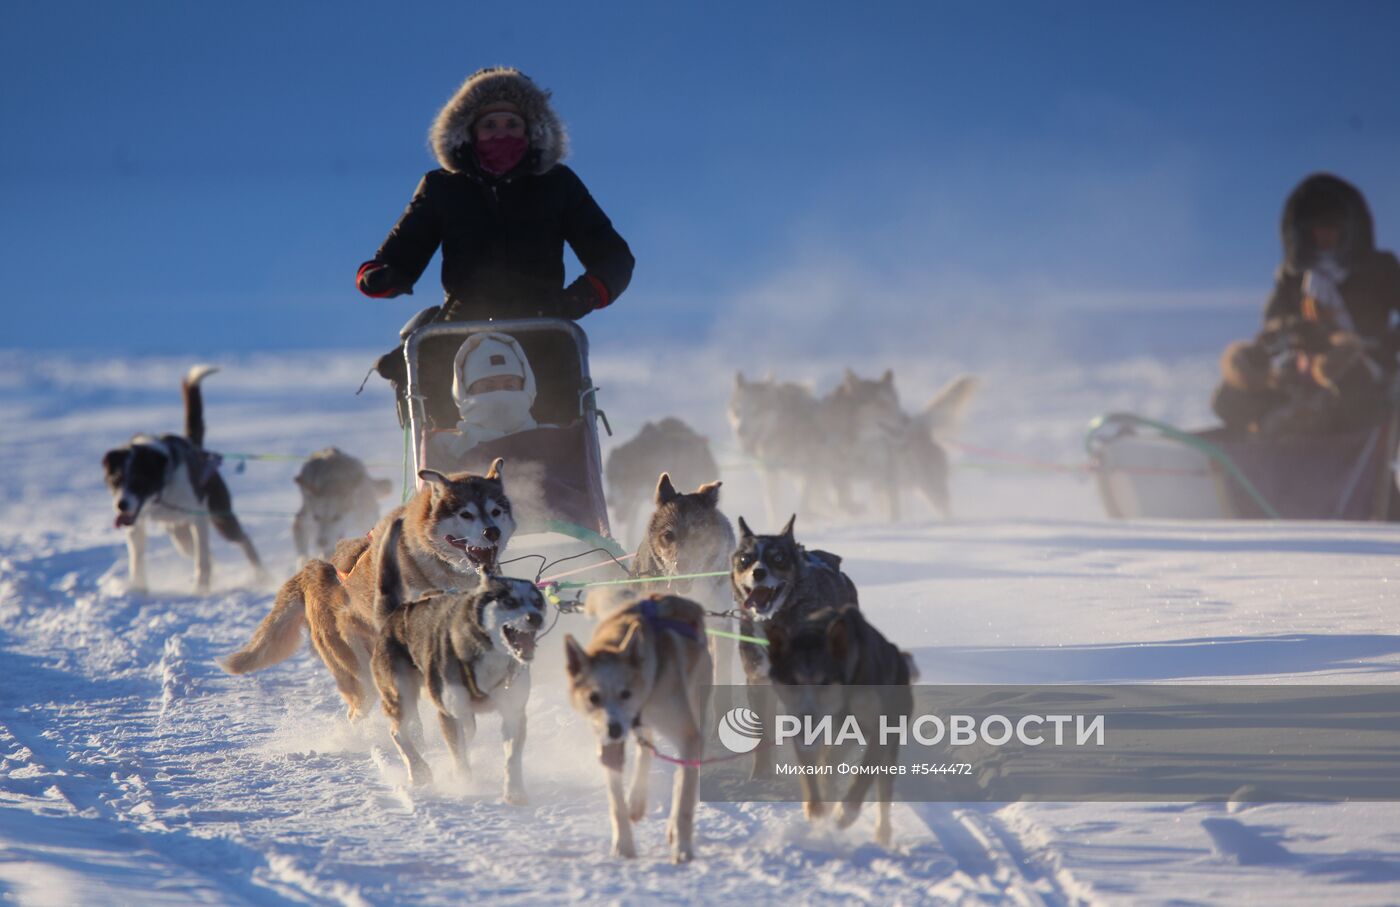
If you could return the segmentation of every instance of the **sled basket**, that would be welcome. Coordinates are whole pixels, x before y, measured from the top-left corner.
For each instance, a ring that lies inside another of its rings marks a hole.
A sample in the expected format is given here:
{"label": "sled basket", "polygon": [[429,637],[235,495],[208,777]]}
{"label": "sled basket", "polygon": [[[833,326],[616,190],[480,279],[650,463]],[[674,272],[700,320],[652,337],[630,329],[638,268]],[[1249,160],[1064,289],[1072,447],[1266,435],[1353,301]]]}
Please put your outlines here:
{"label": "sled basket", "polygon": [[1392,407],[1378,423],[1364,429],[1331,435],[1270,438],[1243,436],[1218,429],[1189,432],[1129,414],[1107,414],[1092,422],[1085,443],[1095,463],[1100,493],[1107,513],[1116,518],[1363,520],[1386,520],[1395,491],[1394,466],[1400,412]]}
{"label": "sled basket", "polygon": [[[412,329],[402,346],[406,369],[405,407],[414,476],[423,468],[484,473],[496,456],[505,458],[505,478],[520,532],[559,532],[561,526],[572,527],[580,537],[610,536],[602,479],[602,463],[596,422],[600,417],[588,366],[588,340],[584,333],[572,320],[534,318],[493,321],[429,323]],[[537,394],[532,413],[540,427],[475,445],[459,458],[446,459],[427,442],[434,434],[452,430],[457,415],[451,392],[452,362],[458,348],[471,335],[488,332],[504,333],[516,339],[525,351],[536,377]]]}

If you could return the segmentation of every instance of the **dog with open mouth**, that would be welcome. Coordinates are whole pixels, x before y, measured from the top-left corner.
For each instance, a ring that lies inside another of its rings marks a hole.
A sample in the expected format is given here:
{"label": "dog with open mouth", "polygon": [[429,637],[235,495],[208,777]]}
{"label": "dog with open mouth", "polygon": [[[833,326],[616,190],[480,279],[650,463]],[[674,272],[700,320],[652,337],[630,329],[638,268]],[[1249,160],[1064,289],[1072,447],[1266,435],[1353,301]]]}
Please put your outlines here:
{"label": "dog with open mouth", "polygon": [[423,484],[410,500],[381,519],[368,538],[340,543],[331,562],[313,559],[280,588],[272,609],[245,647],[222,662],[228,672],[242,675],[281,662],[298,650],[303,626],[309,627],[312,644],[334,677],[352,720],[364,715],[371,689],[370,655],[380,633],[376,609],[379,545],[371,544],[400,519],[403,526],[393,550],[404,585],[403,598],[410,601],[476,586],[482,573],[494,575],[516,525],[502,479],[503,459],[497,458],[484,476],[467,473],[442,474],[428,469],[418,473]]}
{"label": "dog with open mouth", "polygon": [[[607,774],[614,855],[634,859],[636,850],[631,824],[646,814],[647,784],[656,733],[666,738],[686,763],[678,767],[667,834],[674,863],[692,860],[694,816],[698,794],[698,765],[705,744],[703,731],[712,665],[705,639],[704,610],[698,603],[675,596],[655,595],[609,611],[585,648],[571,634],[565,637],[566,662],[572,705],[587,718],[598,739],[600,761]],[[629,733],[638,740],[630,796],[624,796],[625,743]]]}
{"label": "dog with open mouth", "polygon": [[412,785],[431,782],[431,770],[421,755],[421,730],[418,714],[418,696],[424,692],[437,712],[440,727],[460,776],[470,775],[468,749],[475,734],[477,712],[494,711],[501,715],[505,760],[504,800],[515,805],[526,803],[522,764],[526,727],[526,707],[530,690],[529,664],[535,655],[536,635],[543,623],[545,607],[542,595],[532,582],[482,573],[474,590],[437,595],[413,603],[404,601],[404,578],[399,557],[405,521],[397,519],[378,542],[378,589],[375,608],[380,630],[372,656],[372,673],[393,739],[405,761]]}
{"label": "dog with open mouth", "polygon": [[146,558],[148,528],[155,525],[166,529],[179,552],[194,561],[196,593],[208,593],[213,569],[210,549],[211,529],[240,547],[256,572],[258,583],[266,579],[258,553],[232,510],[230,491],[218,471],[219,456],[202,448],[205,432],[201,381],[218,370],[205,364],[191,367],[181,384],[185,408],[185,435],[138,435],[125,445],[108,451],[103,458],[104,475],[116,509],[114,527],[126,529],[130,591],[138,595],[147,591]]}
{"label": "dog with open mouth", "polygon": [[[756,535],[741,517],[737,520],[740,538],[731,558],[730,580],[735,602],[743,616],[739,621],[741,635],[767,640],[770,629],[776,626],[788,629],[825,608],[858,607],[858,594],[854,583],[840,570],[841,558],[830,552],[806,549],[794,539],[795,514],[777,535]],[[771,665],[765,645],[744,641],[739,644],[740,659],[748,683],[752,685],[770,683]],[[773,753],[765,747],[754,751],[753,777],[765,777],[773,770]]]}

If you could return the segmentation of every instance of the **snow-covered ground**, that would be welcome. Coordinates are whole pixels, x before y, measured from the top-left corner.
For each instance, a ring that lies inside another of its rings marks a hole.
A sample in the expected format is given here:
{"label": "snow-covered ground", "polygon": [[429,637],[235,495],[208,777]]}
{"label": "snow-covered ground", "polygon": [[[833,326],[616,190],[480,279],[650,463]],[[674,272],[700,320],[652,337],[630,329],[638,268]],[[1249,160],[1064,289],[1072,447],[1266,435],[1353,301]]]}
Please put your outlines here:
{"label": "snow-covered ground", "polygon": [[[847,834],[807,824],[792,804],[702,804],[698,817],[699,859],[681,868],[665,861],[663,804],[640,826],[638,861],[610,859],[604,793],[591,742],[563,696],[560,631],[541,645],[525,760],[531,806],[503,805],[493,719],[477,738],[475,781],[410,792],[381,718],[350,728],[328,675],[309,652],[252,677],[227,677],[214,660],[243,642],[271,603],[233,547],[216,542],[215,594],[191,597],[189,568],[158,538],[149,598],[124,594],[125,555],[99,471],[100,454],[138,430],[178,430],[183,360],[59,357],[0,353],[0,841],[0,901],[26,903],[514,903],[1140,903],[1379,904],[1400,902],[1400,806],[1393,804],[1234,805],[1140,804],[897,805],[893,849],[873,845],[868,817]],[[946,525],[917,510],[902,524],[798,524],[803,539],[842,554],[872,620],[917,657],[925,682],[1399,682],[1400,536],[1393,527],[1356,524],[1114,523],[1103,520],[1093,484],[1081,475],[1008,469],[966,454],[953,484],[958,521]],[[370,355],[310,353],[227,358],[206,385],[208,444],[219,451],[298,454],[336,443],[398,478],[401,442],[382,381],[353,395]],[[1049,463],[1078,463],[1084,422],[1101,411],[1128,409],[1188,426],[1205,421],[1212,357],[980,369],[986,380],[961,440]],[[626,438],[646,419],[676,413],[701,428],[726,452],[725,511],[765,524],[755,479],[733,454],[722,413],[734,364],[714,351],[656,356],[598,354],[593,369],[614,427]],[[226,471],[239,510],[278,578],[290,571],[295,462],[261,461]],[[964,362],[893,362],[908,405],[927,397]],[[806,358],[790,372],[829,387],[845,363]],[[439,777],[448,780],[445,749],[430,736]],[[568,616],[559,625],[578,632],[584,618]],[[852,363],[874,375],[887,362]],[[660,766],[652,790],[668,790]]]}

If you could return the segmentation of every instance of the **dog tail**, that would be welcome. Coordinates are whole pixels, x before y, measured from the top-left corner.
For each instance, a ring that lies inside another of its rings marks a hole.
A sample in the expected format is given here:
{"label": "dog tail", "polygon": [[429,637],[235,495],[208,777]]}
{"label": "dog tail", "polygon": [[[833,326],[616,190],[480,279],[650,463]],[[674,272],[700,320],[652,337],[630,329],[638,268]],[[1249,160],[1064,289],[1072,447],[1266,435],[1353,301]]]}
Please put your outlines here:
{"label": "dog tail", "polygon": [[202,447],[205,431],[202,396],[199,384],[204,378],[219,370],[212,365],[202,364],[191,368],[183,380],[181,386],[185,409],[185,436],[197,447]]}
{"label": "dog tail", "polygon": [[924,408],[918,417],[930,433],[936,438],[953,436],[958,430],[964,414],[980,383],[976,376],[964,374],[958,376],[945,385]]}
{"label": "dog tail", "polygon": [[376,616],[381,623],[402,605],[403,584],[397,551],[403,531],[403,520],[401,516],[392,522],[389,528],[378,541],[378,565],[377,588],[375,607]]}
{"label": "dog tail", "polygon": [[302,642],[302,629],[306,624],[306,585],[317,569],[332,571],[330,579],[335,580],[332,566],[322,561],[311,561],[301,571],[285,582],[278,592],[272,609],[257,628],[248,644],[222,661],[221,666],[230,674],[247,674],[279,663],[294,655]]}

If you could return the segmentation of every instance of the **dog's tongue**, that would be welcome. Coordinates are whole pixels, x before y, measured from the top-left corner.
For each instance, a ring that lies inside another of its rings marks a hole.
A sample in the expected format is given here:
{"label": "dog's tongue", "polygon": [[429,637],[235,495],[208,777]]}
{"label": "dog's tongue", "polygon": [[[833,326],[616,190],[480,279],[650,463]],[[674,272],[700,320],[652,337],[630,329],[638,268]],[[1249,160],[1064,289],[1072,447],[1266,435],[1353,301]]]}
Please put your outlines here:
{"label": "dog's tongue", "polygon": [[621,771],[624,763],[624,746],[623,742],[600,745],[599,756],[601,764],[608,769],[615,771]]}
{"label": "dog's tongue", "polygon": [[772,599],[774,592],[773,587],[763,586],[759,586],[753,588],[744,601],[744,607],[750,609],[756,609],[764,606]]}

